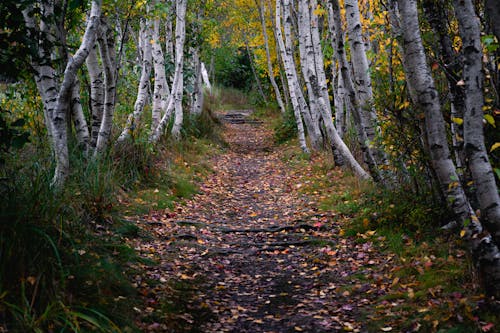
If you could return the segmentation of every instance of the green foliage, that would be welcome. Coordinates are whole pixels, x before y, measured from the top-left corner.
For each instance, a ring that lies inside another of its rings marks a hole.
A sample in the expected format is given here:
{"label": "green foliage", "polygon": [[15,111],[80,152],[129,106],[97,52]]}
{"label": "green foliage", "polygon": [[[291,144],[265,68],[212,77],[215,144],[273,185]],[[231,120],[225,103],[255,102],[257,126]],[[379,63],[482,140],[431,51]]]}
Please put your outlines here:
{"label": "green foliage", "polygon": [[281,144],[286,142],[292,139],[297,137],[297,127],[294,115],[289,109],[284,116],[278,124],[274,126],[274,140],[277,144]]}
{"label": "green foliage", "polygon": [[124,272],[124,263],[138,261],[133,250],[123,244],[120,234],[114,232],[115,225],[111,225],[115,193],[118,184],[116,170],[110,160],[101,160],[85,163],[81,160],[74,164],[74,172],[64,191],[54,192],[50,186],[51,174],[50,152],[35,151],[30,144],[7,159],[0,171],[0,270],[0,326],[13,332],[33,332],[66,331],[83,332],[93,330],[109,332],[120,332],[119,326],[132,328],[130,302],[116,297],[126,297],[134,293]]}
{"label": "green foliage", "polygon": [[229,46],[214,49],[215,69],[215,80],[217,84],[227,87],[238,89],[245,91],[250,91],[252,84],[252,75],[249,56],[245,48],[236,48]]}

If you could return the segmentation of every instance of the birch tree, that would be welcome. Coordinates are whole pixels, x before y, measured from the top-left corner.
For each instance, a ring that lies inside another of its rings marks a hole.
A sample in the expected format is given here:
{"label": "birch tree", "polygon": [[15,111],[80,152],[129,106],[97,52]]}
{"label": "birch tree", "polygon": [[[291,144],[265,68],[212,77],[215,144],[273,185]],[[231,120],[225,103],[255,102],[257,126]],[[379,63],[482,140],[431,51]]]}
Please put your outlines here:
{"label": "birch tree", "polygon": [[462,40],[462,51],[465,58],[463,72],[465,84],[465,112],[463,121],[464,129],[465,153],[475,186],[477,190],[476,194],[481,210],[481,215],[489,231],[493,233],[496,242],[500,245],[500,200],[494,174],[488,156],[484,142],[483,125],[483,108],[484,104],[483,87],[484,82],[482,62],[483,55],[481,41],[480,23],[471,0],[454,0],[453,4],[459,24],[459,29]]}
{"label": "birch tree", "polygon": [[[40,50],[40,55],[48,58],[33,59],[33,64],[37,72],[35,75],[37,82],[37,86],[44,101],[44,110],[47,127],[51,136],[54,155],[56,162],[56,167],[52,183],[55,188],[61,188],[64,184],[70,170],[70,165],[68,149],[68,138],[67,117],[70,111],[70,101],[78,69],[82,66],[87,56],[95,43],[98,27],[100,22],[101,6],[101,0],[93,0],[82,41],[78,49],[73,56],[69,58],[62,77],[62,81],[59,86],[56,81],[55,70],[47,63],[50,58],[50,50],[47,50],[42,44]],[[50,15],[53,15],[53,8],[50,2],[49,3],[41,2],[43,18],[42,16],[38,30],[45,36],[50,35],[50,30],[54,30],[54,27],[51,28]],[[23,13],[27,26],[35,29],[36,25],[33,15],[33,7],[28,7]]]}
{"label": "birch tree", "polygon": [[165,61],[160,39],[160,18],[156,16],[153,22],[152,47],[152,55],[154,67],[154,81],[153,96],[152,111],[151,130],[154,130],[158,125],[162,115],[162,111],[165,109],[168,96],[170,94],[165,71]]}
{"label": "birch tree", "polygon": [[117,140],[118,143],[123,142],[132,136],[140,124],[140,120],[147,101],[148,95],[149,81],[151,73],[152,63],[152,56],[151,33],[150,20],[146,18],[141,18],[141,33],[139,37],[140,38],[143,52],[141,74],[138,86],[138,90],[133,113],[128,116],[126,124],[122,132]]}
{"label": "birch tree", "polygon": [[[183,74],[184,52],[185,30],[186,0],[177,0],[176,5],[176,21],[175,36],[176,34],[175,53],[176,57],[174,79],[172,84],[171,93],[168,98],[167,105],[165,112],[160,122],[156,128],[152,133],[150,137],[150,142],[157,142],[160,138],[175,108],[176,111],[174,125],[172,132],[175,138],[180,138],[180,131],[183,119],[182,108],[183,82]],[[176,105],[181,107],[176,108]]]}
{"label": "birch tree", "polygon": [[269,75],[269,79],[273,88],[276,98],[279,107],[282,114],[285,114],[286,110],[280,90],[278,86],[274,77],[274,71],[270,52],[269,43],[269,38],[267,32],[266,18],[265,11],[265,4],[264,0],[260,0],[259,4],[256,0],[256,5],[258,9],[262,28],[262,32],[264,41],[264,45],[266,53],[267,68]]}
{"label": "birch tree", "polygon": [[181,136],[181,130],[183,122],[183,110],[182,106],[183,88],[184,44],[186,35],[186,31],[185,27],[186,23],[186,14],[187,0],[176,0],[176,16],[175,39],[176,40],[175,47],[175,72],[174,76],[177,83],[175,90],[171,89],[174,96],[175,114],[174,123],[172,129],[172,135],[175,139],[179,140]]}
{"label": "birch tree", "polygon": [[98,40],[98,44],[104,70],[104,103],[102,119],[100,125],[96,145],[94,152],[94,159],[107,148],[110,140],[113,122],[113,117],[115,108],[117,73],[117,66],[115,54],[115,42],[113,30],[109,28],[105,19],[103,19],[101,23],[102,33],[101,31],[101,36]]}
{"label": "birch tree", "polygon": [[97,144],[97,140],[103,116],[104,108],[104,76],[102,67],[99,61],[97,52],[98,42],[96,42],[90,51],[86,61],[86,65],[89,76],[90,84],[90,105],[91,123],[90,144],[91,148],[95,148]]}
{"label": "birch tree", "polygon": [[425,55],[420,33],[416,0],[399,0],[391,2],[393,16],[392,21],[394,25],[400,20],[398,29],[401,33],[400,44],[403,56],[403,64],[410,89],[411,96],[414,101],[425,114],[425,126],[431,160],[443,194],[447,202],[459,221],[459,225],[464,227],[466,231],[465,235],[469,241],[473,253],[473,257],[482,276],[486,288],[491,295],[500,296],[500,252],[491,235],[484,230],[473,210],[458,179],[458,175],[450,155],[447,140],[445,126],[438,95]]}

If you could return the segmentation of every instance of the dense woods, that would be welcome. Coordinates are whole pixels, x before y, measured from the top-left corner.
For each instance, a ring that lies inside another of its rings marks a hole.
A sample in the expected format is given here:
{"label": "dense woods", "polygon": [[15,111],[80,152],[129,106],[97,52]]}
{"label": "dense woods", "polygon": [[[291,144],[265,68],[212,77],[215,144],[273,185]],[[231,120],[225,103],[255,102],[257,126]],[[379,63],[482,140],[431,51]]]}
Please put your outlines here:
{"label": "dense woods", "polygon": [[[114,198],[144,182],[160,182],[157,157],[208,133],[214,121],[211,109],[220,89],[235,88],[245,92],[254,106],[271,109],[280,122],[277,141],[292,140],[305,154],[330,154],[336,166],[381,189],[446,208],[440,218],[422,227],[436,233],[451,233],[451,237],[464,240],[483,291],[495,299],[500,299],[500,135],[497,127],[500,114],[500,5],[494,0],[324,0],[144,0],[124,1],[102,0],[25,0],[0,3],[0,220],[0,330],[16,329],[15,322],[23,322],[18,331],[85,331],[85,325],[105,331],[120,331],[109,317],[123,310],[92,298],[106,290],[116,288],[107,298],[121,296],[122,286],[111,286],[126,274],[106,258],[118,255],[137,261],[120,239],[100,229],[111,223]],[[79,277],[75,272],[100,257],[106,270]],[[108,286],[76,286],[91,278],[109,279]],[[87,250],[85,246],[100,248],[96,258],[79,259]],[[168,170],[175,179],[175,169]]]}

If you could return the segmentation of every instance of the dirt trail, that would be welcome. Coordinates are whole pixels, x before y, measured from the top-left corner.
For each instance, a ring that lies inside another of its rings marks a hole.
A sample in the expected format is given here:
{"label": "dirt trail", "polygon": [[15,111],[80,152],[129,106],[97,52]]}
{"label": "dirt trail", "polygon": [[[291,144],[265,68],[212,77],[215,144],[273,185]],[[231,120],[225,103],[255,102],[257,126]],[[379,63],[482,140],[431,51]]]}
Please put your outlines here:
{"label": "dirt trail", "polygon": [[[365,331],[362,317],[363,307],[370,306],[371,288],[365,277],[377,277],[376,267],[382,260],[371,248],[371,243],[356,244],[339,236],[334,213],[319,213],[314,200],[299,192],[290,168],[282,159],[282,155],[272,142],[272,133],[261,124],[229,120],[225,125],[225,139],[229,144],[227,152],[211,160],[214,172],[200,186],[200,193],[154,223],[145,223],[155,236],[148,241],[142,240],[135,246],[145,255],[160,257],[160,265],[148,268],[147,274],[135,276],[139,289],[144,284],[145,309],[138,309],[145,319],[143,325],[144,331],[201,332],[322,332]],[[161,295],[176,288],[189,292],[189,301],[180,294],[178,301],[186,301],[184,307],[170,319],[178,323],[174,329],[161,323],[169,318],[162,317]],[[160,281],[156,285],[151,280]]]}

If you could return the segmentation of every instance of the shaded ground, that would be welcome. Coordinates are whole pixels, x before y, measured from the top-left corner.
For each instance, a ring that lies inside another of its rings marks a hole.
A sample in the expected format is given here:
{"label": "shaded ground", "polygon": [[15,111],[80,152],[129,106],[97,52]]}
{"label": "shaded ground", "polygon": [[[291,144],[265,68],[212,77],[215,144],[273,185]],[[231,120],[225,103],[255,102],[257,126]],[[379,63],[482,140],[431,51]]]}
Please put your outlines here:
{"label": "shaded ground", "polygon": [[[378,297],[391,282],[378,270],[390,263],[393,257],[382,257],[373,250],[371,241],[360,244],[343,237],[335,213],[320,213],[313,198],[300,193],[301,186],[288,164],[283,161],[283,155],[272,143],[272,133],[259,124],[239,121],[240,117],[230,115],[226,120],[225,139],[229,144],[228,151],[212,159],[213,173],[200,186],[200,193],[171,212],[159,212],[142,219],[142,227],[150,232],[152,237],[147,240],[137,238],[134,245],[144,256],[159,260],[159,264],[145,268],[146,272],[133,277],[144,298],[144,306],[137,308],[144,331],[199,332],[315,332],[365,331],[363,308],[374,306],[371,300]],[[178,294],[176,299],[165,300],[164,294]]]}

